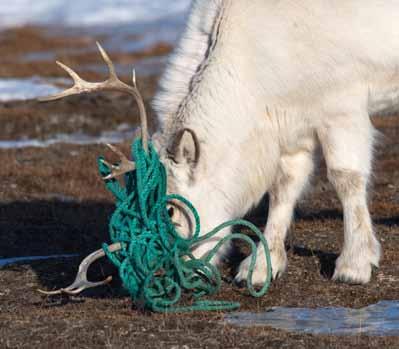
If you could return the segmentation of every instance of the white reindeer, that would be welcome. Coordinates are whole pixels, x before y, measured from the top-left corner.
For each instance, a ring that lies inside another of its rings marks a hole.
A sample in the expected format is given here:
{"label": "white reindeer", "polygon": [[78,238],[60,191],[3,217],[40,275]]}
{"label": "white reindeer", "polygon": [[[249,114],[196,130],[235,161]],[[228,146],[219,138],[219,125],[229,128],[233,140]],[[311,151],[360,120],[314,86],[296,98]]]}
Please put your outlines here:
{"label": "white reindeer", "polygon": [[[399,86],[399,2],[395,0],[195,0],[192,5],[187,27],[163,77],[154,104],[160,127],[153,137],[169,172],[169,191],[183,195],[193,202],[200,214],[204,233],[223,221],[243,216],[268,192],[270,196],[269,216],[264,234],[269,244],[274,278],[282,274],[288,265],[284,242],[293,214],[294,206],[307,184],[313,170],[314,152],[320,144],[328,167],[328,177],[343,204],[345,244],[337,261],[333,279],[354,283],[368,283],[374,266],[378,266],[382,249],[374,234],[367,203],[367,187],[370,175],[375,131],[368,117],[393,104],[395,87]],[[263,250],[259,249],[253,283],[262,283],[267,275]],[[194,254],[199,257],[207,253],[215,244],[214,240],[196,247]],[[247,279],[249,258],[241,263],[236,281]],[[174,220],[186,229],[185,217],[175,210]],[[220,261],[220,254],[213,262]]]}

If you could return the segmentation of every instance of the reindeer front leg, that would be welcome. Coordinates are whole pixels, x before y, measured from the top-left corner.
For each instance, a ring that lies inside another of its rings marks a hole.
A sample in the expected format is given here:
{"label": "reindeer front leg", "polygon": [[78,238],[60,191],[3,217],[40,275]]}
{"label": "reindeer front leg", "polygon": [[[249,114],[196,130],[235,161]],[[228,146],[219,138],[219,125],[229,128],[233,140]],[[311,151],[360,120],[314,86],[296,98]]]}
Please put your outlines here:
{"label": "reindeer front leg", "polygon": [[[271,257],[273,278],[276,278],[284,272],[287,266],[287,259],[284,242],[288,230],[292,219],[294,209],[296,202],[305,188],[313,168],[313,160],[314,140],[309,140],[309,148],[301,149],[297,152],[284,155],[281,157],[278,171],[275,181],[269,193],[269,215],[266,227],[264,233],[269,246]],[[266,279],[267,267],[265,263],[264,249],[259,246],[257,253],[257,263],[253,275],[252,284],[263,284]],[[240,283],[247,279],[250,262],[250,256],[241,263],[235,282]]]}
{"label": "reindeer front leg", "polygon": [[328,124],[318,131],[328,169],[328,178],[334,187],[343,206],[344,220],[344,244],[341,254],[337,260],[333,279],[350,283],[363,284],[369,282],[372,274],[372,266],[378,267],[381,251],[380,245],[375,236],[367,204],[367,186],[371,168],[374,131],[366,111],[356,113],[347,113],[332,117],[328,120]]}

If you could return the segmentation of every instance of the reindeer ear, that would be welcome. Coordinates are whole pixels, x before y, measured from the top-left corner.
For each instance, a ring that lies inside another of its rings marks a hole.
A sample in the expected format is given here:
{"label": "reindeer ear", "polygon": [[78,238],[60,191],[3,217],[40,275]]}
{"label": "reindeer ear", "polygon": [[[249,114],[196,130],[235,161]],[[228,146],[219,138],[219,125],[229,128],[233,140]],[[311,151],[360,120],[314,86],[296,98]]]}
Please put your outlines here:
{"label": "reindeer ear", "polygon": [[177,163],[186,163],[194,167],[197,165],[199,158],[200,152],[200,148],[198,140],[196,136],[195,132],[189,129],[181,129],[175,136],[171,147],[168,151],[172,159]]}

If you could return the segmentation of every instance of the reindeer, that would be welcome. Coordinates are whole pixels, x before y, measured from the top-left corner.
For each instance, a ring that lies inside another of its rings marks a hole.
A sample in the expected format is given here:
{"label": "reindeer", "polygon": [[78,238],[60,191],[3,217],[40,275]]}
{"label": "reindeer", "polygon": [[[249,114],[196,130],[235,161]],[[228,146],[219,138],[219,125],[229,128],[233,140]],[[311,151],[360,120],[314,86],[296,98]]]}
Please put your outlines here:
{"label": "reindeer", "polygon": [[[381,254],[380,245],[374,233],[367,202],[367,191],[371,171],[373,148],[377,133],[370,122],[370,116],[392,107],[397,100],[399,80],[399,27],[397,19],[399,4],[393,0],[279,0],[199,0],[193,2],[186,28],[164,74],[154,103],[159,125],[153,138],[168,169],[170,191],[179,193],[191,200],[197,208],[205,231],[225,220],[244,216],[268,192],[270,197],[268,219],[264,233],[270,247],[273,277],[279,277],[288,268],[284,242],[292,219],[295,204],[307,186],[314,167],[315,154],[320,146],[328,168],[328,179],[335,189],[342,204],[344,216],[344,243],[332,279],[351,283],[364,284],[370,281],[373,266],[378,267]],[[259,247],[257,254],[257,263],[252,282],[260,285],[266,278],[264,251]],[[235,279],[238,283],[247,279],[250,257],[241,263]],[[215,244],[217,240],[206,242],[195,249],[194,254],[199,257],[204,256]],[[174,210],[174,220],[187,232],[187,217]],[[221,254],[213,259],[216,264],[221,260]],[[224,230],[219,238],[230,232]]]}
{"label": "reindeer", "polygon": [[[269,193],[269,215],[264,233],[270,248],[273,278],[279,277],[287,269],[287,257],[284,243],[296,203],[306,188],[314,168],[315,154],[320,147],[327,165],[328,178],[335,189],[342,204],[344,216],[344,244],[332,279],[351,283],[364,284],[370,281],[373,266],[378,267],[382,250],[374,232],[368,208],[367,192],[371,171],[373,148],[377,134],[369,117],[398,105],[399,29],[397,18],[399,6],[396,0],[193,0],[186,28],[162,78],[153,105],[159,125],[152,139],[167,169],[169,192],[181,194],[190,200],[198,210],[204,233],[224,221],[241,217],[260,202],[265,193]],[[193,218],[176,205],[172,205],[169,213],[182,234],[189,234]],[[266,279],[265,251],[258,247],[256,267],[252,279],[253,284],[262,284]],[[219,236],[196,247],[192,253],[199,258],[207,254],[229,231],[224,229]],[[241,263],[235,280],[240,283],[248,278],[249,257]],[[123,156],[121,166],[113,168],[112,176],[131,170],[135,166]],[[111,80],[117,79],[111,63],[105,55],[111,74]],[[216,265],[221,260],[227,248],[212,259]],[[77,84],[81,83],[78,77],[69,72]],[[88,91],[99,88],[90,84]],[[76,285],[82,285],[78,276]],[[81,93],[78,88],[71,93]]]}

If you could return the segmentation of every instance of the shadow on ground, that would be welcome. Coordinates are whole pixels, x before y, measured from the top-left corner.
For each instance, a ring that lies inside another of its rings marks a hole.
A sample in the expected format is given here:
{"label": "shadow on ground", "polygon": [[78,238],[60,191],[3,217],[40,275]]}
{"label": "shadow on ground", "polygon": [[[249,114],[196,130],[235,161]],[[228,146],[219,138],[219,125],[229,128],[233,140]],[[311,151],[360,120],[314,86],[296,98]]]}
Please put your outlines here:
{"label": "shadow on ground", "polygon": [[[26,256],[39,256],[77,254],[74,258],[61,258],[38,261],[24,262],[23,265],[29,265],[36,274],[42,289],[51,290],[66,286],[73,282],[81,260],[90,253],[100,248],[103,242],[108,242],[108,221],[113,209],[114,205],[106,202],[99,202],[69,203],[53,201],[41,201],[21,202],[0,205],[0,258],[6,258]],[[89,280],[101,280],[110,275],[117,276],[117,271],[105,257],[89,269]],[[90,297],[109,296],[110,288],[101,287],[95,290],[88,290],[84,294]],[[120,284],[117,277],[114,277],[112,289],[119,289]],[[116,295],[114,290],[111,295]]]}

